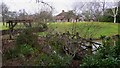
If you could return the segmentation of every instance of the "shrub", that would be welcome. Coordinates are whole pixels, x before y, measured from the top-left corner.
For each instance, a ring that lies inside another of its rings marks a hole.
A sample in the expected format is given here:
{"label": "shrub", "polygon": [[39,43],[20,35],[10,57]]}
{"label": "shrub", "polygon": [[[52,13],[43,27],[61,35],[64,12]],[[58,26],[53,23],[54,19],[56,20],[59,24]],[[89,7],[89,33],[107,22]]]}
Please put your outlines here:
{"label": "shrub", "polygon": [[33,49],[30,45],[25,44],[20,46],[19,46],[15,49],[18,50],[19,54],[18,53],[19,57],[21,55],[26,56],[32,54],[33,54],[34,50]]}
{"label": "shrub", "polygon": [[17,46],[14,48],[7,50],[4,55],[5,55],[6,59],[18,58],[23,57],[28,57],[26,56],[30,55],[34,53],[34,50],[30,45],[24,44],[25,45]]}
{"label": "shrub", "polygon": [[113,17],[106,15],[102,16],[99,18],[100,23],[101,22],[113,22],[114,18],[113,20]]}
{"label": "shrub", "polygon": [[3,59],[5,60],[6,59],[10,59],[18,57],[18,53],[13,47],[12,49],[8,49],[3,55]]}
{"label": "shrub", "polygon": [[[107,42],[104,42],[104,46],[95,53],[96,54],[90,55],[85,57],[83,61],[83,65],[82,63],[81,66],[86,67],[93,68],[91,67],[105,68],[116,68],[120,67],[120,54],[119,49],[120,51],[120,45],[118,45],[118,42],[116,42],[117,44],[114,46],[110,44],[111,42],[111,40],[107,40],[109,39],[105,40],[103,40]],[[110,39],[112,38],[108,38]],[[120,38],[119,39],[120,41]]]}
{"label": "shrub", "polygon": [[69,65],[71,60],[72,60],[72,57],[70,56],[61,56],[60,54],[56,53],[53,54],[53,53],[49,55],[44,53],[41,53],[37,58],[37,63],[38,61],[37,65],[38,64],[41,66],[68,66]]}
{"label": "shrub", "polygon": [[57,34],[49,34],[48,36],[47,34],[47,39],[45,44],[43,45],[47,47],[43,48],[43,51],[45,48],[45,52],[40,53],[38,57],[37,55],[36,61],[38,65],[43,66],[68,66],[70,63],[73,57],[74,56],[68,55],[66,55],[66,54],[63,49],[63,48],[65,45],[64,41],[65,42],[64,40],[63,40],[61,35]]}
{"label": "shrub", "polygon": [[37,37],[39,37],[35,34],[34,34],[32,29],[30,28],[26,28],[28,29],[23,30],[22,34],[21,32],[20,34],[16,39],[16,45],[25,45],[23,44],[32,45],[33,46],[38,45],[37,42]]}

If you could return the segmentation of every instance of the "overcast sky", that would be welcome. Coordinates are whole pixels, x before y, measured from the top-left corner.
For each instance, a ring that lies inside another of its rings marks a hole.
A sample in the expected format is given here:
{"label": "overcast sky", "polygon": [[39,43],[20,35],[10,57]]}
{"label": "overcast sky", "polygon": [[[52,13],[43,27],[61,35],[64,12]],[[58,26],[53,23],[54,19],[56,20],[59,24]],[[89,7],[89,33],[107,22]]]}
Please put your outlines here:
{"label": "overcast sky", "polygon": [[[14,11],[18,11],[24,9],[28,12],[31,13],[37,12],[38,8],[38,4],[34,3],[37,1],[35,0],[0,0],[1,3],[3,1],[6,5],[7,3],[7,7],[8,6],[10,10]],[[45,2],[46,2],[51,5],[55,8],[54,14],[55,14],[59,13],[63,10],[67,11],[72,9],[72,5],[76,3],[77,2],[89,2],[93,0],[41,0]],[[106,0],[108,2],[117,1],[119,0]],[[100,0],[102,1],[104,0]]]}

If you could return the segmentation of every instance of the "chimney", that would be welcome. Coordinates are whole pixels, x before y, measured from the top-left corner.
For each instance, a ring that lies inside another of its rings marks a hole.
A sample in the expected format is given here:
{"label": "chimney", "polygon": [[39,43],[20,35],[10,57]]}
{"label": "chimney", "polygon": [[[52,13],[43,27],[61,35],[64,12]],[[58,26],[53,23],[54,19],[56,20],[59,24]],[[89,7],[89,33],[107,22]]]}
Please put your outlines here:
{"label": "chimney", "polygon": [[64,11],[65,10],[62,10],[62,14]]}

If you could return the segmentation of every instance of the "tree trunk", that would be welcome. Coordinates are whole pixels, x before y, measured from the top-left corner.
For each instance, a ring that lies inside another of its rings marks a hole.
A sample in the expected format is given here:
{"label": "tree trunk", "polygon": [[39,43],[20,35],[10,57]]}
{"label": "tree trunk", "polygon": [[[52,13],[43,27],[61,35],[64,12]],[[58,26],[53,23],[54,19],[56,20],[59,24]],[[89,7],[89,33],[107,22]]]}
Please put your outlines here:
{"label": "tree trunk", "polygon": [[70,19],[68,19],[68,22],[70,22]]}
{"label": "tree trunk", "polygon": [[4,16],[2,16],[2,21],[4,26],[5,25],[4,18]]}
{"label": "tree trunk", "polygon": [[2,21],[4,26],[5,24],[4,19],[4,15],[3,10],[4,12],[3,7],[3,2],[2,4]]}
{"label": "tree trunk", "polygon": [[114,16],[114,23],[116,23],[116,16]]}

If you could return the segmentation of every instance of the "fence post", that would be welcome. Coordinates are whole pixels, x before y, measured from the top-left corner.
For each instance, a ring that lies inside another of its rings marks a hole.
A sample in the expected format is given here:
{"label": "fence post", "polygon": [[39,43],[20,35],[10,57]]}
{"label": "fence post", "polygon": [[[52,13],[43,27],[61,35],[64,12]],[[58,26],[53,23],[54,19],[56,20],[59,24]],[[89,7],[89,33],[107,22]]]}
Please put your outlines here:
{"label": "fence post", "polygon": [[90,37],[89,41],[88,50],[88,55],[91,55],[92,53],[92,39]]}

